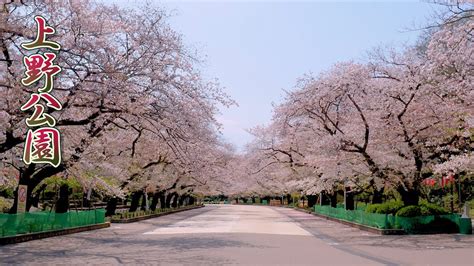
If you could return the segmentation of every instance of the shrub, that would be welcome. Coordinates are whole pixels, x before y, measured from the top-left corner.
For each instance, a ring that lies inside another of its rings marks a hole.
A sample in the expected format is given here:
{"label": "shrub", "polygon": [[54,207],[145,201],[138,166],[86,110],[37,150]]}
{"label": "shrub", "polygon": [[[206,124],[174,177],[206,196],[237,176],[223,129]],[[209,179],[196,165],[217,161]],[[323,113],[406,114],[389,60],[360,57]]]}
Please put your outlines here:
{"label": "shrub", "polygon": [[399,201],[390,201],[382,204],[380,206],[377,213],[386,214],[391,214],[395,215],[397,211],[403,207],[404,206],[403,202]]}
{"label": "shrub", "polygon": [[0,212],[8,213],[13,204],[13,200],[9,199],[6,199],[2,197],[0,197]]}
{"label": "shrub", "polygon": [[156,214],[169,212],[173,210],[182,209],[187,209],[191,207],[192,206],[180,206],[182,207],[172,208],[163,208],[165,209],[158,208],[153,211],[154,210],[148,210],[144,211],[142,210],[138,210],[134,212],[129,212],[127,211],[113,216],[115,220],[115,218],[128,219],[138,217],[146,216]]}
{"label": "shrub", "polygon": [[442,215],[448,213],[444,208],[435,204],[430,203],[423,199],[418,206],[408,206],[404,207],[403,203],[399,200],[393,200],[380,204],[372,204],[368,206],[365,211],[369,213],[389,214],[406,217],[422,216],[429,215]]}
{"label": "shrub", "polygon": [[371,204],[367,206],[365,210],[365,212],[370,213],[376,213],[381,204]]}
{"label": "shrub", "polygon": [[441,215],[449,213],[442,207],[435,204],[430,203],[426,201],[422,201],[420,202],[420,206],[422,213],[422,215]]}
{"label": "shrub", "polygon": [[13,199],[14,197],[14,192],[13,188],[7,187],[0,187],[0,198],[2,198]]}
{"label": "shrub", "polygon": [[420,216],[422,215],[422,211],[420,207],[421,206],[409,205],[411,206],[406,206],[402,208],[396,212],[396,216],[407,217],[411,217]]}
{"label": "shrub", "polygon": [[367,207],[365,211],[369,213],[387,214],[391,214],[395,215],[397,212],[399,210],[404,206],[402,202],[398,200],[394,201],[393,199],[392,201],[388,201],[384,203],[380,204],[372,204]]}
{"label": "shrub", "polygon": [[431,215],[431,212],[430,211],[426,206],[420,205],[420,209],[422,217],[423,216],[427,216]]}

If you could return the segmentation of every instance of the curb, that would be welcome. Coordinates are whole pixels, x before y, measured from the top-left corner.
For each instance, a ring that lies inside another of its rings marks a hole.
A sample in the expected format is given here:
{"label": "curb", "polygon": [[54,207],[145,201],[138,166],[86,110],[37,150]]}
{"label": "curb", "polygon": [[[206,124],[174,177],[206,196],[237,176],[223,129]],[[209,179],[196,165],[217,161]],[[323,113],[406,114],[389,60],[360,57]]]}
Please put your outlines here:
{"label": "curb", "polygon": [[4,237],[0,237],[0,245],[14,244],[28,241],[41,239],[46,238],[63,235],[72,234],[85,231],[89,231],[99,229],[110,227],[110,222],[105,222],[105,223],[76,227],[58,230],[41,232],[33,233]]}
{"label": "curb", "polygon": [[111,219],[111,223],[131,223],[158,217],[167,215],[184,211],[200,208],[204,207],[204,205],[199,205],[201,206],[194,206],[192,207],[175,210],[169,211],[169,212],[153,214],[144,216],[136,217],[125,219]]}

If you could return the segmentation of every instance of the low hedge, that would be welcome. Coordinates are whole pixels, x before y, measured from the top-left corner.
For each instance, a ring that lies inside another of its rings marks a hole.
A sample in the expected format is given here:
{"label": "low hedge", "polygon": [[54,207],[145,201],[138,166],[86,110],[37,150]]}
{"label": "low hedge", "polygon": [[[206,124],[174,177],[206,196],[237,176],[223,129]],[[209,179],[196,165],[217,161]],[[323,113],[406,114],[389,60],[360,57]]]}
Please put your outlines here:
{"label": "low hedge", "polygon": [[380,204],[371,204],[364,210],[369,213],[388,214],[392,214],[394,215],[402,208],[404,207],[403,202],[396,200],[398,201],[388,201],[384,203]]}
{"label": "low hedge", "polygon": [[129,211],[125,212],[119,213],[112,216],[112,219],[127,219],[144,216],[155,214],[156,214],[168,211],[172,209],[165,208],[167,209],[157,209],[154,211],[151,210],[143,211],[127,212]]}
{"label": "low hedge", "polygon": [[406,206],[402,208],[396,212],[396,216],[405,217],[412,217],[421,216],[421,210],[420,206],[410,205],[412,206]]}
{"label": "low hedge", "polygon": [[449,213],[441,207],[434,204],[426,203],[422,203],[419,205],[414,205],[406,206],[400,209],[396,212],[396,216],[407,217],[423,216],[434,215],[443,215]]}
{"label": "low hedge", "polygon": [[445,209],[442,207],[435,204],[424,201],[422,201],[421,203],[420,201],[421,214],[424,215],[442,215],[450,213]]}
{"label": "low hedge", "polygon": [[403,217],[427,216],[430,215],[443,215],[448,213],[444,208],[439,206],[435,204],[430,203],[424,200],[420,201],[419,205],[404,206],[403,202],[398,200],[392,200],[384,203],[378,204],[371,204],[364,210],[368,213],[386,214],[390,214]]}
{"label": "low hedge", "polygon": [[173,211],[183,210],[191,208],[198,206],[203,206],[199,204],[195,204],[197,205],[191,205],[175,208],[171,208],[157,209],[154,211],[151,210],[143,211],[142,210],[133,212],[124,212],[113,215],[111,218],[112,221],[117,220],[131,219],[139,217],[144,217],[164,213],[175,212]]}

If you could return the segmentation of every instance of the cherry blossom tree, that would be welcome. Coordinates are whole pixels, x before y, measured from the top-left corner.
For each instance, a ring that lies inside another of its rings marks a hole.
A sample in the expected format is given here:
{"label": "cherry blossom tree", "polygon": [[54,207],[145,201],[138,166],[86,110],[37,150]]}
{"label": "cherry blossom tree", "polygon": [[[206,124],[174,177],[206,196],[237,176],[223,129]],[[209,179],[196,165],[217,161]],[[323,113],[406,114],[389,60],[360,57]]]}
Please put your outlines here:
{"label": "cherry blossom tree", "polygon": [[[106,157],[134,157],[138,152],[138,142],[146,135],[152,144],[142,144],[151,152],[166,145],[167,149],[161,156],[173,155],[173,161],[180,172],[190,172],[182,166],[188,164],[186,157],[190,149],[200,141],[204,142],[216,136],[214,132],[219,126],[214,117],[217,111],[217,105],[227,106],[233,103],[223,92],[216,82],[207,82],[201,79],[199,71],[194,68],[196,54],[185,49],[180,36],[167,25],[165,12],[151,5],[141,9],[129,10],[88,1],[68,2],[49,2],[25,1],[7,3],[1,13],[1,37],[2,53],[0,82],[2,101],[0,114],[2,125],[0,149],[3,166],[17,169],[20,174],[20,183],[28,185],[30,193],[46,177],[61,173],[66,177],[69,169],[80,168],[74,166],[83,161],[85,169],[102,168],[96,158]],[[21,122],[30,114],[19,111],[20,105],[24,102],[31,89],[22,85],[18,82],[23,74],[21,60],[24,52],[19,44],[33,38],[35,26],[33,18],[34,14],[42,14],[57,33],[51,38],[62,45],[56,60],[64,71],[56,78],[54,94],[63,104],[63,109],[53,113],[58,121],[57,126],[63,136],[63,163],[58,167],[31,165],[25,166],[20,161],[26,129]],[[145,162],[134,162],[118,165],[111,159],[115,169],[133,169],[130,176],[139,175],[135,169],[149,168],[149,164],[162,158],[159,154]],[[113,151],[105,151],[108,147],[101,148],[101,144],[110,143],[109,138],[114,138],[117,149]],[[159,139],[161,143],[155,144],[153,139]]]}
{"label": "cherry blossom tree", "polygon": [[275,114],[271,124],[257,131],[256,138],[260,140],[250,152],[250,157],[255,156],[256,173],[263,172],[268,188],[290,182],[289,190],[301,190],[307,184],[311,184],[313,193],[324,191],[335,191],[339,187],[348,185],[360,191],[372,190],[374,202],[379,202],[385,189],[396,190],[406,205],[417,204],[420,193],[420,185],[424,178],[433,174],[433,168],[445,161],[447,165],[454,156],[468,156],[472,153],[473,79],[472,6],[459,4],[436,27],[422,47],[408,47],[402,51],[391,49],[375,49],[367,64],[347,63],[336,64],[332,69],[318,76],[306,76],[299,80],[296,89],[290,92],[283,103],[275,108]]}

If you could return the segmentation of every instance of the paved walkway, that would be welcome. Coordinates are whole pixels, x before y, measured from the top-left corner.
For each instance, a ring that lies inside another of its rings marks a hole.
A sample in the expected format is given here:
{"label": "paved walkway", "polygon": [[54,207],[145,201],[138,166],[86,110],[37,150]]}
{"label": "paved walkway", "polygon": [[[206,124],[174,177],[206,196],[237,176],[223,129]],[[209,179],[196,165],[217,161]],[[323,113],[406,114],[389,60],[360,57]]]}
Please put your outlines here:
{"label": "paved walkway", "polygon": [[57,237],[0,247],[0,264],[26,264],[59,265],[109,264],[212,265],[326,265],[330,264],[359,265],[406,265],[410,264],[467,265],[474,265],[474,236],[459,235],[379,236],[290,209],[258,206],[212,205],[211,206],[130,224],[114,224],[110,228]]}

